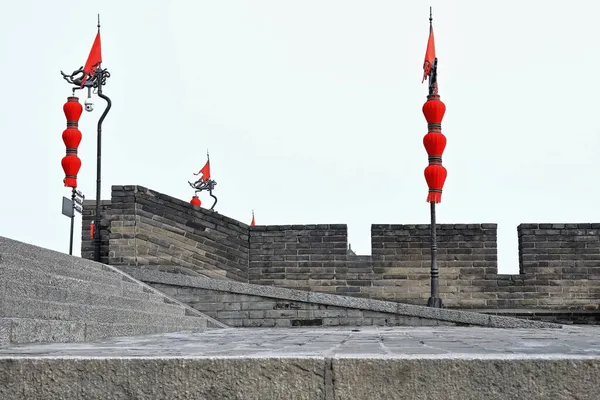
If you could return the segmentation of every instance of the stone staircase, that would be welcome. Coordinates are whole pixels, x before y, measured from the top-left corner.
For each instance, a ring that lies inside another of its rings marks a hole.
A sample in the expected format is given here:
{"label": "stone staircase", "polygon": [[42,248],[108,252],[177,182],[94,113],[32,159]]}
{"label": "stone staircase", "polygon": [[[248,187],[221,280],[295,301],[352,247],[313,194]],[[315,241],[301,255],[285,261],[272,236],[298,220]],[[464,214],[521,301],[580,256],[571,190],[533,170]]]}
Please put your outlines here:
{"label": "stone staircase", "polygon": [[221,323],[127,275],[113,267],[5,238],[0,236],[0,345],[42,342],[84,342],[108,337],[129,336],[184,331],[198,331],[226,327]]}

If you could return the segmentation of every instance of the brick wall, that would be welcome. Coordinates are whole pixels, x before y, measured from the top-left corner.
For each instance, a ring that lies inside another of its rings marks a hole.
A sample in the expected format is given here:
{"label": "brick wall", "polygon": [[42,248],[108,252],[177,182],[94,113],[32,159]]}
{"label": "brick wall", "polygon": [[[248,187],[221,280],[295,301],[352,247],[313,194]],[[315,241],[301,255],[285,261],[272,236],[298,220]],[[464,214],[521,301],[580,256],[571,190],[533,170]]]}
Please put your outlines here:
{"label": "brick wall", "polygon": [[[82,228],[81,232],[82,236],[81,245],[81,254],[82,258],[93,260],[95,250],[93,241],[90,237],[90,223],[95,220],[96,210],[96,204],[95,200],[84,200],[82,212]],[[99,233],[101,241],[100,262],[108,264],[109,262],[109,250],[110,222],[112,205],[110,200],[101,200],[100,205],[101,214],[100,229]]]}
{"label": "brick wall", "polygon": [[[195,207],[186,202],[137,186],[114,186],[111,201],[105,205],[106,215],[102,218],[111,224],[102,231],[110,235],[108,261],[114,265],[150,266],[167,271],[192,274],[197,273],[211,277],[318,292],[346,294],[352,296],[417,304],[425,304],[430,292],[430,240],[429,225],[372,225],[372,256],[358,256],[348,251],[347,225],[285,225],[252,227],[216,213]],[[589,309],[600,306],[600,224],[523,224],[519,226],[520,275],[497,275],[497,224],[440,224],[438,228],[438,255],[440,274],[440,293],[446,307],[457,308],[493,309],[534,308]],[[87,201],[84,205],[84,237],[92,214]],[[89,244],[81,243],[85,258],[89,253]]]}
{"label": "brick wall", "polygon": [[[437,224],[438,250],[438,266],[440,273],[440,293],[446,305],[452,307],[484,307],[487,300],[496,299],[496,294],[484,290],[490,286],[498,287],[493,283],[497,272],[497,224]],[[378,288],[377,295],[386,299],[421,304],[425,303],[430,295],[430,225],[372,225],[372,244],[373,280]]]}
{"label": "brick wall", "polygon": [[200,288],[175,286],[167,284],[149,283],[155,288],[226,324],[235,327],[272,327],[309,326],[438,326],[450,326],[455,324],[450,322],[369,310],[355,309],[311,302],[285,300],[276,298],[247,294],[234,293]]}
{"label": "brick wall", "polygon": [[192,206],[188,203],[139,186],[112,186],[112,193],[110,228],[110,243],[109,264],[114,265],[155,266],[168,271],[170,266],[174,272],[189,271],[190,274],[199,273],[215,278],[225,278],[243,281],[247,281],[248,265],[248,226],[242,223],[214,212]]}
{"label": "brick wall", "polygon": [[257,226],[249,228],[250,248],[250,258],[248,274],[250,283],[269,285],[305,290],[328,291],[335,291],[337,286],[342,287],[346,286],[347,256],[347,225],[282,225],[280,226]]}
{"label": "brick wall", "polygon": [[581,223],[577,224],[521,224],[518,228],[520,259],[520,271],[523,279],[519,281],[520,285],[527,288],[535,287],[535,292],[522,291],[523,299],[534,300],[538,306],[547,307],[560,307],[566,303],[574,307],[584,307],[590,305],[590,299],[596,299],[596,304],[600,304],[600,224]]}

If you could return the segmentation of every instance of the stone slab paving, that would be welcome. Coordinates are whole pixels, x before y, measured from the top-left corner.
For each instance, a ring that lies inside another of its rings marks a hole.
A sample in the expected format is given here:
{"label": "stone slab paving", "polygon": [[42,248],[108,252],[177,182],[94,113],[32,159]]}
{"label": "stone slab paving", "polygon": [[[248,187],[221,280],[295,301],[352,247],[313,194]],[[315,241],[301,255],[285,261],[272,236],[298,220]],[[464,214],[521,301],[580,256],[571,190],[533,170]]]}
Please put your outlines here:
{"label": "stone slab paving", "polygon": [[191,358],[280,357],[375,358],[495,358],[500,359],[523,358],[555,358],[600,359],[600,327],[566,327],[562,329],[501,329],[464,327],[414,328],[392,327],[370,327],[346,328],[223,329],[198,333],[172,333],[136,337],[116,338],[88,343],[57,344],[35,344],[0,348],[0,359],[29,357],[68,358],[166,358],[178,357]]}
{"label": "stone slab paving", "polygon": [[154,400],[158,399],[191,400],[379,400],[383,399],[408,400],[598,400],[600,395],[600,329],[594,328],[566,327],[562,329],[509,329],[450,327],[377,327],[345,328],[224,329],[197,333],[174,333],[140,337],[116,338],[89,343],[30,345],[0,348],[0,399],[90,400],[121,399]]}

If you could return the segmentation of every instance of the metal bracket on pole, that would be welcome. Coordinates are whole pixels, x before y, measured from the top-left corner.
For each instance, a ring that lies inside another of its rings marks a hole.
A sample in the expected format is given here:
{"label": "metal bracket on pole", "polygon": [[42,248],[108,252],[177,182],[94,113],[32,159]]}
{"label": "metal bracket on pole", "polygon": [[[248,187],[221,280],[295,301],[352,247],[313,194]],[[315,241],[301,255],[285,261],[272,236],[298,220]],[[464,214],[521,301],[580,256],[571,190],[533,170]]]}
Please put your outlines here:
{"label": "metal bracket on pole", "polygon": [[75,213],[82,214],[83,201],[86,197],[82,193],[74,188],[72,188],[72,192],[71,199],[63,196],[62,207],[62,214],[70,218],[71,219],[70,228],[69,255],[72,255],[73,251],[74,224]]}

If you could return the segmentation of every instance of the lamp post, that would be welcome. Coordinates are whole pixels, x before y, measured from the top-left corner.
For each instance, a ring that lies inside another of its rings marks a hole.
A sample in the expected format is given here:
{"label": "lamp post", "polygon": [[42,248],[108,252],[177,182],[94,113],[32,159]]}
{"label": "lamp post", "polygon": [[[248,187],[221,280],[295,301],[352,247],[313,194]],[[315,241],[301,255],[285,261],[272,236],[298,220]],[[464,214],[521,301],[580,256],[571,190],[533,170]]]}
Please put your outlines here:
{"label": "lamp post", "polygon": [[102,60],[100,34],[100,18],[98,14],[98,31],[94,42],[85,66],[79,68],[69,75],[66,74],[61,71],[63,78],[69,83],[74,86],[72,89],[74,95],[76,90],[88,89],[88,96],[84,103],[86,112],[92,112],[94,108],[91,99],[92,93],[98,94],[99,97],[106,101],[107,105],[100,118],[97,125],[97,156],[96,189],[96,212],[94,220],[94,232],[93,236],[94,246],[94,261],[100,261],[101,239],[100,231],[101,211],[100,207],[101,189],[101,164],[102,124],[112,105],[110,98],[103,93],[103,87],[110,76],[108,70],[101,67]]}
{"label": "lamp post", "polygon": [[94,259],[99,262],[101,258],[100,252],[101,248],[101,212],[100,208],[101,190],[101,156],[102,134],[102,124],[112,105],[112,103],[109,97],[103,94],[102,87],[105,81],[110,75],[106,70],[103,71],[99,66],[97,70],[98,82],[98,88],[97,92],[98,96],[107,102],[107,105],[98,122],[97,127],[97,169],[96,192],[96,199],[95,228],[96,226],[94,237]]}
{"label": "lamp post", "polygon": [[427,305],[431,307],[442,308],[442,300],[439,296],[439,271],[437,261],[436,203],[440,203],[444,184],[447,176],[447,170],[442,164],[442,155],[446,145],[446,138],[441,131],[441,123],[446,110],[445,104],[439,98],[437,80],[437,66],[438,60],[435,54],[435,48],[432,24],[432,14],[430,9],[430,33],[425,57],[423,81],[427,77],[429,81],[429,91],[426,102],[423,106],[422,110],[428,124],[428,132],[423,139],[423,143],[428,155],[429,164],[425,169],[424,174],[429,190],[427,200],[430,204],[431,260],[430,274],[431,278],[431,293]]}

